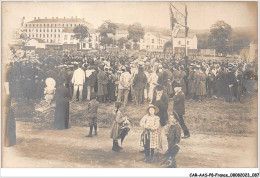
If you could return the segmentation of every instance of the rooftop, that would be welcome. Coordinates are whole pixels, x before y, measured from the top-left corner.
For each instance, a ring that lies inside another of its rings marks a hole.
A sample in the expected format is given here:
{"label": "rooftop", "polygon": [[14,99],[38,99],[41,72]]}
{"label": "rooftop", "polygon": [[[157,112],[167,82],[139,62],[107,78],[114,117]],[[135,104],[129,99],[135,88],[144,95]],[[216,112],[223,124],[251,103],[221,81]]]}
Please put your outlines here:
{"label": "rooftop", "polygon": [[161,33],[150,32],[146,32],[151,34],[158,38],[167,39],[168,40],[172,38],[170,36],[166,36],[159,34]]}
{"label": "rooftop", "polygon": [[[67,33],[75,33],[73,32],[74,28],[64,28],[62,32]],[[89,27],[88,32],[91,34],[96,33],[96,30],[94,29],[90,29]]]}
{"label": "rooftop", "polygon": [[[177,34],[176,37],[177,38],[185,38],[185,29],[180,29]],[[197,35],[193,32],[189,30],[188,35],[187,37],[190,38],[195,38],[193,37]]]}
{"label": "rooftop", "polygon": [[53,19],[48,18],[42,19],[40,18],[36,19],[36,17],[33,21],[27,22],[30,23],[89,23],[87,22],[83,19],[79,18],[59,18],[55,17],[57,18],[51,18]]}

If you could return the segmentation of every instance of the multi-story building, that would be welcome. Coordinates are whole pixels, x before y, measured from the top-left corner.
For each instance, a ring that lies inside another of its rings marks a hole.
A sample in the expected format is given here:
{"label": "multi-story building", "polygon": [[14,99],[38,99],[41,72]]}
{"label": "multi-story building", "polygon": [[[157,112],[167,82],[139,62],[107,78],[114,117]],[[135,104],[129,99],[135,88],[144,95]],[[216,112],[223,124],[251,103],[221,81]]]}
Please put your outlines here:
{"label": "multi-story building", "polygon": [[144,50],[154,52],[163,52],[164,48],[164,44],[169,41],[170,41],[170,37],[163,36],[159,34],[157,34],[150,32],[145,33],[145,34],[143,39],[140,39],[140,50]]}
{"label": "multi-story building", "polygon": [[[80,18],[72,18],[74,17],[68,18],[58,18],[58,17],[50,19],[46,18],[45,19],[37,18],[35,17],[33,21],[28,22],[24,24],[24,32],[26,36],[32,39],[41,39],[45,41],[45,43],[49,43],[68,44],[75,44],[79,43],[79,40],[77,40],[72,37],[73,35],[73,30],[75,27],[83,25],[88,27],[89,32],[94,32],[93,27],[91,24]],[[92,45],[95,49],[97,45],[97,44]],[[90,33],[92,39],[93,33]],[[94,42],[99,41],[99,37],[98,39]],[[96,32],[95,35],[99,35]]]}
{"label": "multi-story building", "polygon": [[81,42],[78,41],[80,40],[75,39],[74,36],[73,28],[66,28],[62,30],[61,43],[64,44],[79,44],[79,48],[80,50],[97,49],[100,47],[100,36],[97,30],[92,29],[88,29],[89,36]]}
{"label": "multi-story building", "polygon": [[[185,48],[187,45],[187,51],[193,53],[195,52],[193,51],[197,51],[197,42],[198,44],[197,35],[195,33],[189,32],[185,41],[185,29],[179,29],[176,35],[176,36],[173,37],[173,46],[174,52],[178,54],[183,53],[185,53]],[[185,42],[186,40],[186,44],[185,46]]]}

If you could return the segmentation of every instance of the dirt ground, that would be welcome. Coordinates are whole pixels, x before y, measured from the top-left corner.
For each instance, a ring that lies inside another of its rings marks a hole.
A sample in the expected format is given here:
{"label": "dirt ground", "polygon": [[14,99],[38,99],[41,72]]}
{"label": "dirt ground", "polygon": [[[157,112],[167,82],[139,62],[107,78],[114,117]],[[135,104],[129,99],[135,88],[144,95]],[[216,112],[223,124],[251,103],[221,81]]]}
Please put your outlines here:
{"label": "dirt ground", "polygon": [[[131,118],[134,123],[132,129],[123,144],[123,151],[116,153],[111,150],[112,145],[112,141],[109,137],[110,129],[109,127],[113,121],[112,114],[113,104],[100,104],[99,113],[99,125],[98,136],[91,138],[84,137],[88,134],[86,106],[86,102],[81,103],[71,103],[70,128],[67,130],[55,130],[50,127],[44,127],[32,119],[25,122],[25,118],[21,119],[17,119],[17,144],[12,147],[3,147],[2,167],[27,168],[31,167],[38,168],[92,168],[96,167],[111,168],[130,168],[134,167],[139,168],[144,168],[161,167],[159,163],[162,157],[160,153],[155,155],[155,162],[150,164],[139,161],[145,156],[138,151],[142,150],[140,142],[141,129],[138,126],[138,122],[145,113],[145,109],[147,105],[137,108],[132,104],[128,106],[126,114]],[[257,168],[257,147],[258,143],[257,134],[257,96],[244,98],[242,103],[226,103],[220,99],[207,99],[202,102],[197,102],[190,100],[186,100],[186,121],[192,136],[188,139],[182,139],[179,145],[181,149],[176,158],[178,167],[183,168]],[[167,146],[166,140],[164,142],[164,152]],[[170,102],[169,112],[172,107],[172,102]]]}

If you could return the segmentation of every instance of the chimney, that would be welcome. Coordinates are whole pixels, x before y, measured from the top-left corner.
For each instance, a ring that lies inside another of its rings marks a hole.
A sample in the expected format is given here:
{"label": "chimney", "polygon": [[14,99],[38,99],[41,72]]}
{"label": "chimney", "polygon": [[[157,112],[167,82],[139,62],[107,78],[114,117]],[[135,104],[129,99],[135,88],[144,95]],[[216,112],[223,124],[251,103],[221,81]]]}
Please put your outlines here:
{"label": "chimney", "polygon": [[34,17],[34,20],[36,20],[36,17]]}

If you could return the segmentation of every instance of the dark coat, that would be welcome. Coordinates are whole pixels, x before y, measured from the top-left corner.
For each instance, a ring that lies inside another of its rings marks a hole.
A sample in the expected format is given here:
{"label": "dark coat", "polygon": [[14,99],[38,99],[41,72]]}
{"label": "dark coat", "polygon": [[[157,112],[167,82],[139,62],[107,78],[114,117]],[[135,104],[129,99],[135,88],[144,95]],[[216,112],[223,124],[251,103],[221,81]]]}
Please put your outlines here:
{"label": "dark coat", "polygon": [[229,85],[233,84],[234,86],[237,82],[236,77],[234,73],[235,72],[228,72],[227,76],[227,80]]}
{"label": "dark coat", "polygon": [[56,102],[55,115],[54,126],[58,129],[68,129],[69,127],[69,92],[67,88],[65,86],[61,85],[57,88],[56,93],[56,97],[55,95]]}
{"label": "dark coat", "polygon": [[92,73],[88,78],[87,76],[87,85],[93,87],[96,85],[97,79],[97,72],[95,71],[93,72]]}
{"label": "dark coat", "polygon": [[179,92],[178,94],[173,97],[173,109],[179,116],[183,116],[185,113],[185,96],[183,92]]}
{"label": "dark coat", "polygon": [[168,120],[168,97],[164,94],[162,95],[160,100],[156,100],[152,103],[159,108],[159,112],[156,114],[160,119],[160,124],[161,126],[165,126],[167,124]]}
{"label": "dark coat", "polygon": [[175,145],[179,143],[181,138],[181,129],[179,125],[180,124],[174,124],[176,125],[171,125],[169,129],[167,135],[168,147],[168,151],[171,155],[173,153]]}
{"label": "dark coat", "polygon": [[147,81],[147,78],[144,72],[138,72],[138,74],[136,74],[134,78],[133,83],[135,89],[144,89],[146,85]]}
{"label": "dark coat", "polygon": [[6,117],[5,134],[5,146],[8,147],[12,146],[16,144],[16,124],[15,120],[14,113],[13,109],[10,107],[8,108],[7,109]]}
{"label": "dark coat", "polygon": [[108,78],[105,72],[103,71],[99,71],[98,75],[97,73],[98,90],[98,96],[100,96],[107,95],[108,93],[107,86],[108,82]]}

